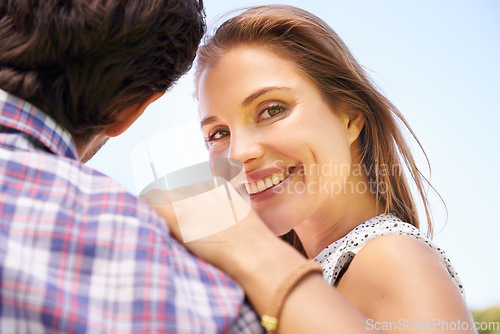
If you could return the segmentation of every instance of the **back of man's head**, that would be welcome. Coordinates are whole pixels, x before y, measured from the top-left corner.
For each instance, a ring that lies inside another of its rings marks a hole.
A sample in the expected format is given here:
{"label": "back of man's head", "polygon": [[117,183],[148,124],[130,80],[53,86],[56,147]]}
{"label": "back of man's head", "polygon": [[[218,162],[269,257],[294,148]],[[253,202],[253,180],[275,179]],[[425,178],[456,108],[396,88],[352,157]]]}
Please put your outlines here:
{"label": "back of man's head", "polygon": [[205,26],[202,0],[8,0],[0,2],[0,88],[32,103],[51,116],[79,140],[86,141],[112,123],[120,110],[145,100],[152,94],[165,91],[190,68],[200,40],[205,30]]}

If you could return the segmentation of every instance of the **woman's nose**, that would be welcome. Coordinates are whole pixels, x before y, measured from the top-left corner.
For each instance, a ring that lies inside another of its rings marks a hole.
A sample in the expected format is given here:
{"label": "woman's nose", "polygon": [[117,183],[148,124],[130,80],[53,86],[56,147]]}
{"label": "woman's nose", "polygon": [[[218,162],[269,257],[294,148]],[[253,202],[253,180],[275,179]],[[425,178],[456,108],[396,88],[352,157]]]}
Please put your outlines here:
{"label": "woman's nose", "polygon": [[230,146],[228,154],[228,158],[236,159],[243,163],[248,163],[261,157],[263,153],[263,148],[258,139],[258,134],[252,131],[241,131],[236,133],[234,132],[231,133],[231,139]]}

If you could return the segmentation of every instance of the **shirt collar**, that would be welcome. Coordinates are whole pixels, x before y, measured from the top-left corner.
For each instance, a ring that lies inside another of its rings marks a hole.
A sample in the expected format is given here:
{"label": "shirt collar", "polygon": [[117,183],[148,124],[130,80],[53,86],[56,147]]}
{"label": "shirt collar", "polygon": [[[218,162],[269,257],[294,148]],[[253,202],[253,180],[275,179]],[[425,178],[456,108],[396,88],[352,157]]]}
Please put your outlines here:
{"label": "shirt collar", "polygon": [[74,159],[78,159],[78,155],[74,141],[70,133],[55,122],[51,117],[47,115],[39,109],[28,102],[0,89],[0,125],[14,129],[30,135],[38,140],[42,143],[52,152],[57,155],[63,156]]}

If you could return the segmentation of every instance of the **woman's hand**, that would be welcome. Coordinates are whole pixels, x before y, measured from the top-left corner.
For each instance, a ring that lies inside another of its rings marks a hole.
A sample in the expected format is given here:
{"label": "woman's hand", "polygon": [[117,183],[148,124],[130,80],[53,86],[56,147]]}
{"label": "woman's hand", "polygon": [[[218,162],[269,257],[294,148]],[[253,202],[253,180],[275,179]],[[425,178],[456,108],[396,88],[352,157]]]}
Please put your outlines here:
{"label": "woman's hand", "polygon": [[[245,200],[239,197],[230,184],[226,184],[228,188],[221,187],[220,191],[215,191],[210,184],[198,184],[170,192],[163,190],[152,190],[140,198],[149,203],[166,221],[174,237],[183,242],[187,248],[197,256],[221,269],[242,285],[255,308],[261,314],[265,313],[273,302],[273,298],[280,284],[299,266],[309,262],[301,254],[273,234],[250,207],[244,208]],[[319,284],[331,290],[322,280],[321,275],[317,275],[316,279]],[[197,235],[201,237],[195,239],[193,230],[202,230]],[[222,211],[230,209],[230,215]]]}
{"label": "woman's hand", "polygon": [[248,257],[254,251],[254,247],[262,242],[282,244],[281,240],[276,238],[250,207],[249,203],[237,193],[230,183],[225,183],[218,179],[219,186],[214,188],[213,181],[199,183],[169,191],[155,189],[141,196],[142,200],[150,204],[166,221],[174,237],[185,244],[188,249],[204,260],[211,263],[231,275],[240,262],[240,256]]}

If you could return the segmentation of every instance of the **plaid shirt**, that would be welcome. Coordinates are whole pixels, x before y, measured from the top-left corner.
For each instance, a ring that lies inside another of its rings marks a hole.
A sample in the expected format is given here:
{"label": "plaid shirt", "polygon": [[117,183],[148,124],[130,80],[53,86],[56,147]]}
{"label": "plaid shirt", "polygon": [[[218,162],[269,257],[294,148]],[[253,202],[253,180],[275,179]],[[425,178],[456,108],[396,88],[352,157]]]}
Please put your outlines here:
{"label": "plaid shirt", "polygon": [[79,163],[75,146],[70,134],[37,108],[13,95],[0,91],[0,333],[195,333],[262,333],[255,311],[244,301],[244,294],[240,287],[223,273],[192,255],[172,237],[160,217],[148,206],[140,202],[111,179]]}

